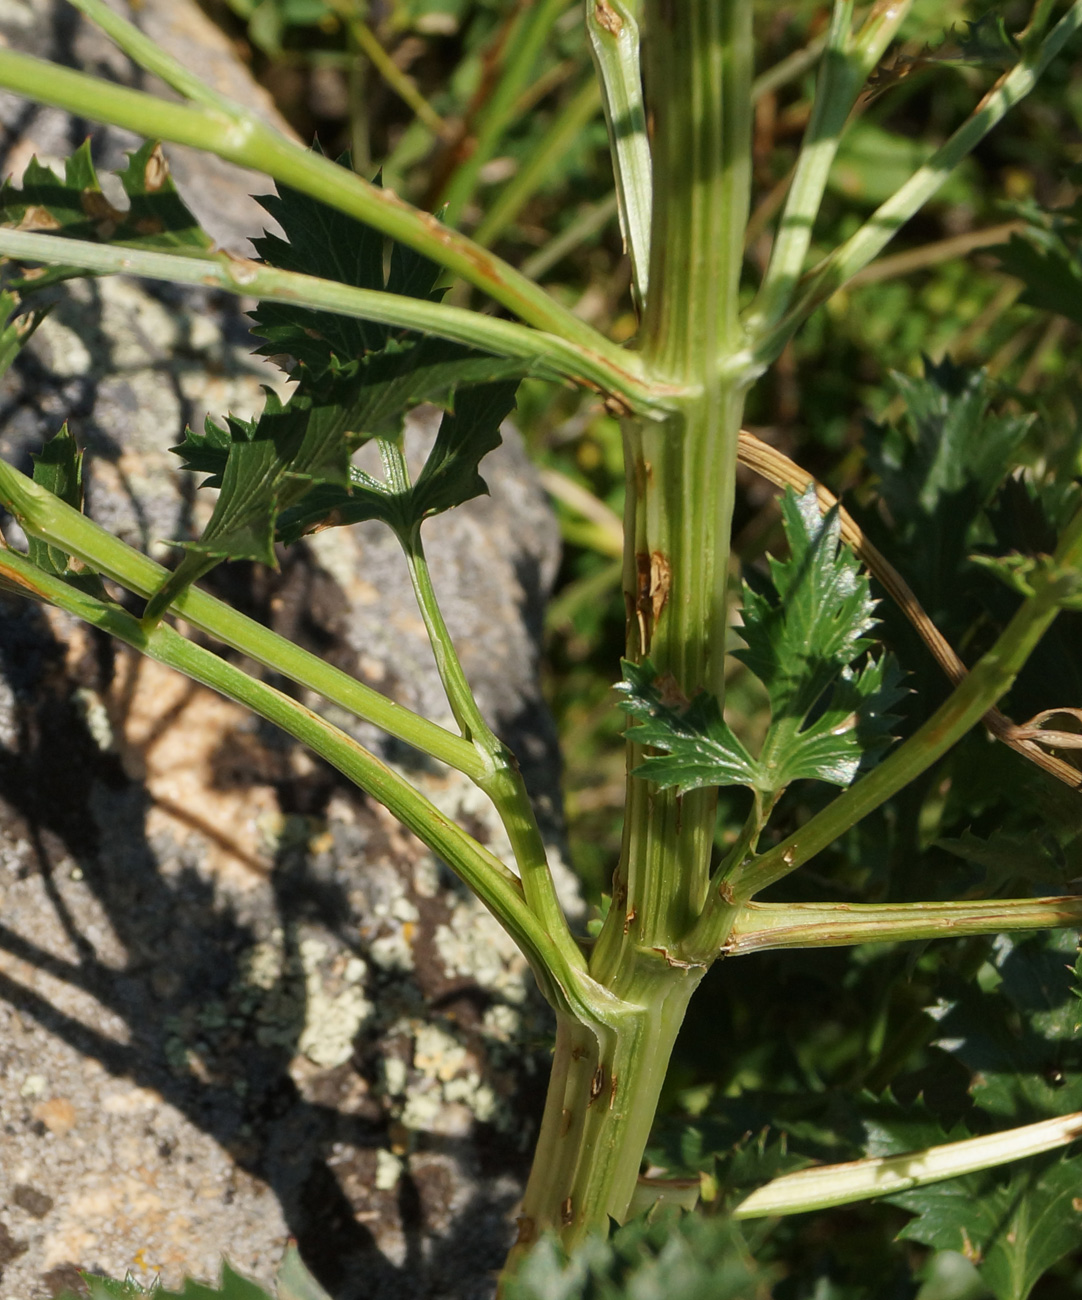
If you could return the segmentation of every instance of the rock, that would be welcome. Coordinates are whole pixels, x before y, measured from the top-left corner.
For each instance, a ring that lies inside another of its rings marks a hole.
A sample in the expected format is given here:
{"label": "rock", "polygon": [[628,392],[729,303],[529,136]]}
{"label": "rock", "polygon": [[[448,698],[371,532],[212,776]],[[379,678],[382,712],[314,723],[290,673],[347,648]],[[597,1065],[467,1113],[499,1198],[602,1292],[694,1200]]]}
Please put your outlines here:
{"label": "rock", "polygon": [[[548,1016],[521,956],[479,903],[380,807],[260,720],[51,610],[0,597],[0,1300],[43,1298],[76,1286],[79,1267],[176,1286],[186,1271],[211,1281],[221,1258],[267,1284],[289,1235],[335,1300],[487,1296],[507,1246],[547,1063]],[[277,373],[249,354],[246,321],[234,299],[108,278],[59,288],[53,312],[0,386],[0,453],[20,465],[66,418],[87,450],[88,512],[125,540],[160,557],[167,539],[188,535],[209,507],[166,449],[207,411],[252,414]],[[511,431],[483,468],[493,494],[430,524],[427,547],[444,610],[483,708],[520,755],[554,847],[560,840],[556,749],[535,677],[540,613],[557,562],[558,536],[518,437]],[[218,571],[218,590],[249,612],[404,703],[442,721],[447,711],[393,537],[374,525],[323,534],[285,556],[279,574],[234,564]],[[139,85],[148,82],[66,6],[49,0],[1,0],[0,35],[9,45]],[[138,21],[227,92],[274,113],[215,27],[182,0],[143,0]],[[191,152],[168,151],[179,186],[218,240],[240,250],[262,224],[247,191],[268,186]],[[489,808],[465,782],[352,722],[354,730],[500,853],[508,846]],[[9,171],[20,171],[33,152],[55,161],[80,144],[85,128],[60,114],[0,96]],[[115,168],[136,139],[93,127],[94,161]],[[434,426],[424,415],[410,428],[410,455],[419,455]]]}

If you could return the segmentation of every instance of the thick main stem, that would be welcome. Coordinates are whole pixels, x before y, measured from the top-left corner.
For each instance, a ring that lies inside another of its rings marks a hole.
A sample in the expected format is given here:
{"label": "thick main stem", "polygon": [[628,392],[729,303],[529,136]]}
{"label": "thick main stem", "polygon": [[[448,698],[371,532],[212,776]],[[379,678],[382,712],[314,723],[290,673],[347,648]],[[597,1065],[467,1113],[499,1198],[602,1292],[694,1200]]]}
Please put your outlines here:
{"label": "thick main stem", "polygon": [[[654,126],[651,262],[641,348],[647,374],[680,393],[664,417],[628,423],[625,440],[628,490],[624,564],[628,656],[637,661],[647,657],[688,696],[703,687],[720,696],[723,686],[730,534],[738,434],[749,372],[736,306],[747,212],[751,89],[751,7],[740,0],[649,0],[644,5],[647,92]],[[681,797],[629,775],[623,848],[612,889],[612,906],[590,961],[592,977],[615,994],[624,1010],[604,1024],[565,1027],[577,1050],[563,1042],[556,1056],[538,1155],[523,1207],[527,1235],[554,1227],[571,1246],[592,1228],[626,1217],[664,1077],[687,1004],[707,967],[682,960],[682,943],[705,902],[714,832],[715,794],[701,790]],[[629,744],[629,772],[641,761],[636,746]]]}

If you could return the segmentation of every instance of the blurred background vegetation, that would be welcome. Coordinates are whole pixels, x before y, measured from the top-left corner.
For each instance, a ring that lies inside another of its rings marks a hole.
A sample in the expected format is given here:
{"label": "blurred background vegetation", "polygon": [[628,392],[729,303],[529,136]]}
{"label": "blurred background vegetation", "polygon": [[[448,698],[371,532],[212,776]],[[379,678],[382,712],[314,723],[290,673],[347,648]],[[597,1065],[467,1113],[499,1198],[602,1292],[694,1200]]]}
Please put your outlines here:
{"label": "blurred background vegetation", "polygon": [[[1039,548],[1080,468],[1079,373],[1082,265],[1077,255],[1082,127],[1082,52],[1076,44],[888,250],[810,322],[751,396],[747,426],[841,493],[969,663],[1011,613],[1011,592],[967,559],[971,551]],[[636,320],[615,209],[605,133],[577,2],[536,0],[204,0],[304,139],[317,138],[328,154],[350,152],[356,167],[464,229],[539,279],[553,295],[619,341],[634,337]],[[660,1132],[657,1158],[668,1168],[707,1169],[702,1151],[737,1141],[770,1110],[821,1154],[850,1154],[835,1103],[838,1088],[924,1101],[948,1118],[972,1108],[964,1066],[936,1046],[926,1008],[950,980],[996,982],[990,940],[774,954],[719,965],[693,1007],[664,1104],[679,1150]],[[623,486],[620,426],[595,398],[529,381],[521,390],[518,419],[557,506],[566,543],[559,585],[548,614],[547,690],[564,738],[566,804],[573,861],[596,907],[619,848],[623,787],[622,720],[611,693],[625,634],[619,563]],[[912,788],[776,892],[779,897],[872,901],[1065,891],[1082,876],[1082,799],[977,733]],[[1008,36],[1025,25],[1029,4],[916,0],[898,52],[859,107],[835,166],[815,243],[821,252],[847,237],[964,118],[1014,55]],[[987,1294],[973,1267],[891,1240],[908,1216],[881,1207],[848,1210],[775,1228],[774,1254],[787,1260],[779,1296],[915,1295],[927,1300]],[[755,0],[759,78],[754,123],[754,195],[745,269],[749,293],[769,255],[771,231],[812,103],[815,53],[829,18],[828,3]],[[1064,617],[1007,704],[1018,722],[1043,708],[1082,704],[1082,619]],[[966,400],[1014,428],[1012,462],[980,471],[980,418],[944,482],[921,457],[921,431],[959,417]],[[783,540],[774,488],[742,470],[735,525],[734,586]],[[910,674],[907,731],[942,699],[946,685],[905,624],[884,607],[884,632]],[[762,733],[764,701],[755,680],[733,660],[726,715],[745,737]],[[1041,1297],[1082,1296],[1082,1274],[1070,1256],[1037,1286]],[[791,791],[777,823],[778,834],[799,825],[830,792]],[[735,833],[742,813],[738,796],[723,801],[718,842]],[[927,490],[919,500],[889,483],[898,465]],[[686,1134],[715,1132],[695,1156]]]}

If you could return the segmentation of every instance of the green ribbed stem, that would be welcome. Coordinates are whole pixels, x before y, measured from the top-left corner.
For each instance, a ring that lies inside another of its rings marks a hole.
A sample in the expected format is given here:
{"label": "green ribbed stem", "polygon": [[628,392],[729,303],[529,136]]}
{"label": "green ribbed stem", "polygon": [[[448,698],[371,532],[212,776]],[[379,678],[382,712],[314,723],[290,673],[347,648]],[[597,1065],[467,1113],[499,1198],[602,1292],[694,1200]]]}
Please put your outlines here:
{"label": "green ribbed stem", "polygon": [[[653,219],[650,274],[641,345],[646,374],[682,393],[662,419],[629,421],[624,429],[627,476],[624,577],[628,614],[627,656],[638,661],[646,655],[688,695],[702,686],[720,696],[723,686],[729,556],[737,441],[749,372],[737,310],[750,155],[751,49],[750,7],[738,0],[647,0],[643,7],[647,93],[653,86]],[[619,1012],[605,1021],[562,1026],[538,1151],[524,1203],[523,1238],[555,1228],[567,1246],[628,1211],[664,1077],[688,1002],[707,967],[683,962],[680,947],[705,901],[713,841],[716,794],[710,790],[677,797],[629,776],[624,842],[609,914],[590,960],[590,974],[617,997]],[[641,756],[629,745],[629,769]]]}

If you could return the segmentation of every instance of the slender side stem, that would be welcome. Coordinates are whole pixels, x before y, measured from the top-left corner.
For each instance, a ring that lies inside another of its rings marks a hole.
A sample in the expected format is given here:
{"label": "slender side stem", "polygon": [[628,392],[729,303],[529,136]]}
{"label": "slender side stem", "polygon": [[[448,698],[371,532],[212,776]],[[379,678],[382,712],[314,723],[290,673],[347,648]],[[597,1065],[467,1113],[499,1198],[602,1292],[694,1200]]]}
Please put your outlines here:
{"label": "slender side stem", "polygon": [[[493,801],[511,843],[528,904],[562,952],[569,967],[585,972],[587,964],[569,928],[557,895],[544,844],[522,776],[512,753],[494,733],[481,712],[440,609],[417,524],[408,531],[397,533],[407,561],[412,585],[451,710],[464,736],[486,761],[486,774],[476,782]],[[380,450],[390,487],[401,494],[409,490],[410,478],[402,447],[396,440],[380,440]]]}
{"label": "slender side stem", "polygon": [[522,357],[541,375],[569,380],[613,393],[634,406],[650,405],[651,393],[638,376],[640,368],[634,354],[604,347],[599,354],[523,325],[468,310],[402,295],[366,290],[228,255],[190,256],[117,245],[109,245],[9,229],[0,229],[0,253],[23,260],[75,267],[97,274],[130,274],[173,282],[218,288],[239,295],[309,307],[430,333],[506,357]]}
{"label": "slender side stem", "polygon": [[1005,115],[1032,90],[1047,67],[1082,25],[1082,0],[1077,0],[1039,44],[1027,49],[1021,61],[992,88],[966,122],[851,237],[805,277],[803,292],[789,311],[773,328],[768,328],[755,340],[755,356],[763,367],[776,358],[803,321],[880,253],[905,223],[939,190],[955,169]]}
{"label": "slender side stem", "polygon": [[489,207],[473,235],[474,241],[484,247],[490,247],[542,185],[553,169],[559,165],[597,113],[601,105],[599,86],[591,77],[567,103],[538,143],[523,166],[501,191]]}
{"label": "slender side stem", "polygon": [[1018,930],[1043,929],[1082,925],[1082,898],[1073,895],[1039,898],[986,900],[979,902],[940,902],[872,905],[834,904],[748,904],[740,910],[719,955],[734,956],[773,949],[854,945],[869,942],[895,942],[959,937]]}
{"label": "slender side stem", "polygon": [[824,1209],[884,1195],[894,1195],[907,1190],[986,1169],[1061,1147],[1082,1137],[1082,1112],[1019,1127],[989,1136],[979,1137],[908,1153],[808,1169],[773,1180],[753,1193],[734,1209],[733,1217],[739,1219],[764,1217]]}
{"label": "slender side stem", "polygon": [[528,904],[556,943],[560,944],[570,966],[586,971],[586,962],[568,927],[548,863],[546,850],[522,776],[512,753],[492,731],[480,711],[439,608],[418,530],[402,540],[413,586],[450,705],[465,738],[487,758],[487,772],[476,783],[493,801],[512,845]]}
{"label": "slender side stem", "polygon": [[[1060,581],[1053,577],[1044,581],[1034,595],[1024,601],[998,640],[928,721],[877,767],[787,839],[759,858],[751,859],[719,885],[718,903],[707,909],[689,944],[694,952],[714,953],[722,946],[731,922],[729,904],[743,901],[797,869],[930,766],[970,730],[1010,686],[1059,611]],[[1082,511],[1078,512],[1065,529],[1055,555],[1056,567],[1066,570],[1082,568]],[[724,924],[724,932],[713,941],[711,927]]]}
{"label": "slender side stem", "polygon": [[203,149],[236,164],[262,172],[356,218],[430,258],[488,294],[526,322],[581,347],[616,357],[620,350],[502,260],[428,214],[418,211],[391,191],[373,185],[334,162],[291,141],[239,105],[229,110],[177,104],[7,49],[0,49],[0,87],[39,102],[155,138]]}
{"label": "slender side stem", "polygon": [[498,82],[480,117],[472,150],[454,171],[440,197],[440,205],[446,205],[448,222],[457,223],[475,193],[483,166],[493,157],[503,136],[513,121],[517,102],[522,92],[529,84],[536,62],[556,20],[567,6],[569,0],[536,0],[524,10],[505,46],[509,51]]}
{"label": "slender side stem", "polygon": [[586,208],[560,233],[522,263],[524,273],[538,280],[564,258],[591,237],[603,230],[618,212],[618,201],[615,193]]}
{"label": "slender side stem", "polygon": [[[178,597],[174,612],[189,624],[392,735],[480,782],[492,773],[489,761],[474,745],[396,703],[215,598],[193,587]],[[129,546],[0,459],[0,501],[28,535],[44,540],[96,571],[143,597],[151,596],[169,576],[168,570]]]}
{"label": "slender side stem", "polygon": [[346,24],[352,39],[387,84],[413,111],[416,116],[432,133],[445,140],[454,139],[454,130],[432,107],[420,92],[412,78],[399,68],[367,23],[358,17],[354,5],[342,0],[332,0],[332,5]]}
{"label": "slender side stem", "polygon": [[771,93],[796,80],[815,65],[821,57],[827,43],[829,32],[824,32],[809,42],[807,46],[796,50],[759,75],[753,83],[753,100]]}
{"label": "slender side stem", "polygon": [[647,297],[650,262],[651,218],[653,205],[650,147],[643,96],[638,15],[640,4],[634,0],[586,0],[586,24],[608,128],[620,222],[626,248],[631,258],[633,283],[641,304]]}
{"label": "slender side stem", "polygon": [[835,0],[810,121],[801,149],[766,274],[746,319],[750,331],[760,333],[776,324],[788,304],[803,268],[829,175],[848,118],[862,86],[884,52],[911,7],[911,0],[877,5],[855,39],[851,32],[854,0]]}
{"label": "slender side stem", "polygon": [[158,77],[185,98],[210,108],[230,112],[237,107],[236,102],[223,95],[186,68],[137,27],[110,8],[103,0],[70,0],[71,4],[102,30],[140,67]]}

